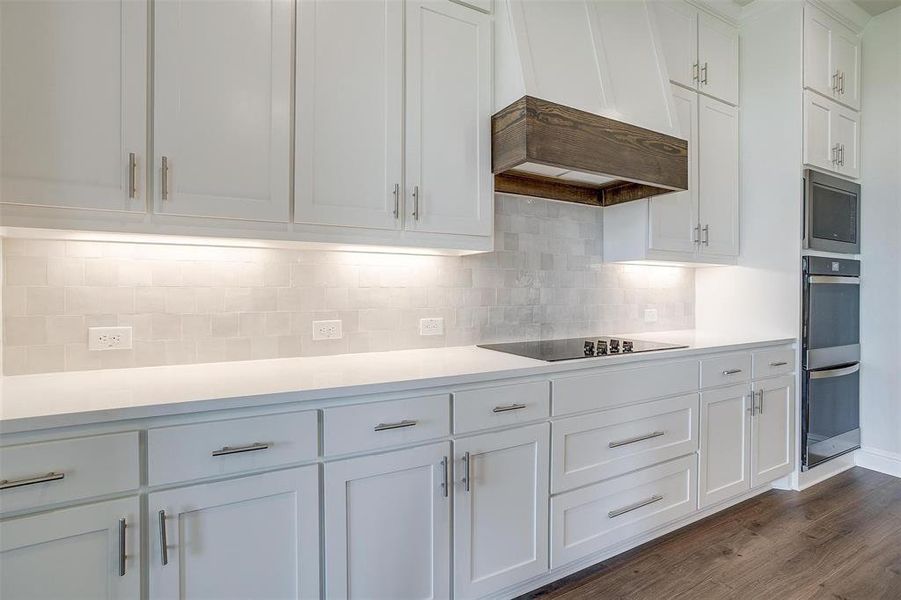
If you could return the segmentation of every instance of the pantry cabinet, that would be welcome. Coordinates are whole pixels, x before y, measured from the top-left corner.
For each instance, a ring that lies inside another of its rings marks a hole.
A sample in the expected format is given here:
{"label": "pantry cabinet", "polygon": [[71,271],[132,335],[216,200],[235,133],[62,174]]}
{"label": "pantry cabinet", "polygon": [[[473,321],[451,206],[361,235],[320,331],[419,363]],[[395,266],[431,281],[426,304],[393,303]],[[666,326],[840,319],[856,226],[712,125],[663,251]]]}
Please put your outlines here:
{"label": "pantry cabinet", "polygon": [[857,179],[860,173],[859,160],[859,113],[849,109],[806,89],[804,93],[804,132],[803,159],[805,164]]}
{"label": "pantry cabinet", "polygon": [[809,89],[855,110],[860,110],[860,57],[861,45],[860,38],[856,33],[822,10],[809,4],[804,5],[804,86]]}
{"label": "pantry cabinet", "polygon": [[56,1],[0,3],[0,174],[0,203],[46,207],[98,209],[108,211],[144,212],[146,208],[145,185],[147,158],[146,120],[147,68],[147,2],[142,0],[114,0],[106,2],[74,2]]}
{"label": "pantry cabinet", "polygon": [[150,599],[250,598],[319,598],[319,487],[318,469],[316,465],[230,480],[150,493],[148,497],[148,530],[152,539],[150,546]]}

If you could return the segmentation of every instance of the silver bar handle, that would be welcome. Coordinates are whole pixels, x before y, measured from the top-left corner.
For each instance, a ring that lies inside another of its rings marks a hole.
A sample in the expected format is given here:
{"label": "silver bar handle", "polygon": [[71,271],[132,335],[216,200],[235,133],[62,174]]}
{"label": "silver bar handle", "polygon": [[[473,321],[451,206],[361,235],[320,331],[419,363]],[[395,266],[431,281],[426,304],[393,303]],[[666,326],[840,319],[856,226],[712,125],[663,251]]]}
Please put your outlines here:
{"label": "silver bar handle", "polygon": [[64,479],[65,475],[64,473],[51,472],[44,475],[27,477],[15,480],[5,480],[0,481],[0,490],[3,490],[32,485],[60,480]]}
{"label": "silver bar handle", "polygon": [[165,201],[169,199],[169,172],[168,159],[166,156],[162,156],[161,161],[161,199]]}
{"label": "silver bar handle", "polygon": [[462,482],[464,485],[464,491],[469,492],[471,488],[471,458],[469,452],[465,452],[463,458],[464,468],[464,472]]}
{"label": "silver bar handle", "polygon": [[380,423],[374,427],[374,431],[378,432],[380,431],[391,430],[410,427],[417,425],[418,421],[414,420],[403,420],[398,422],[392,423]]}
{"label": "silver bar handle", "polygon": [[125,518],[120,518],[118,525],[119,572],[119,577],[125,576],[126,572],[126,530],[127,526]]}
{"label": "silver bar handle", "polygon": [[704,232],[703,245],[705,246],[709,246],[709,231],[710,227],[708,223],[703,227],[702,231]]}
{"label": "silver bar handle", "polygon": [[757,414],[763,414],[764,410],[764,390],[762,389],[758,391],[759,395],[759,402],[757,406]]}
{"label": "silver bar handle", "polygon": [[838,163],[838,154],[839,144],[837,143],[831,148],[832,154],[832,159],[831,161],[833,165],[837,165]]}
{"label": "silver bar handle", "polygon": [[810,371],[808,376],[812,379],[823,379],[844,376],[858,372],[860,368],[860,364],[855,364],[848,367],[815,371]]}
{"label": "silver bar handle", "polygon": [[164,567],[168,564],[168,547],[166,525],[166,517],[165,510],[160,510],[158,513],[159,535],[160,539],[160,551],[161,563]]}
{"label": "silver bar handle", "polygon": [[656,494],[648,498],[627,506],[617,509],[608,512],[608,518],[614,518],[633,511],[643,507],[657,502],[663,500],[663,496]]}
{"label": "silver bar handle", "polygon": [[756,392],[752,391],[750,395],[750,406],[748,409],[748,411],[752,417],[756,415]]}
{"label": "silver bar handle", "polygon": [[615,448],[663,436],[665,435],[665,431],[655,431],[650,433],[617,441],[612,441],[608,443],[608,448]]}
{"label": "silver bar handle", "polygon": [[788,362],[786,361],[776,361],[774,362],[770,362],[769,365],[771,367],[775,367],[784,366],[788,364]]}
{"label": "silver bar handle", "polygon": [[443,497],[447,498],[449,493],[448,486],[449,469],[448,466],[448,457],[444,456],[441,461],[442,473],[442,479],[441,488]]}
{"label": "silver bar handle", "polygon": [[269,442],[264,443],[262,442],[257,442],[249,445],[233,447],[225,446],[218,450],[212,451],[211,455],[215,457],[250,452],[266,450],[272,447],[273,444]]}
{"label": "silver bar handle", "polygon": [[132,199],[136,198],[136,169],[137,165],[136,160],[136,156],[134,152],[129,153],[128,166],[128,197]]}
{"label": "silver bar handle", "polygon": [[700,80],[699,64],[700,63],[696,62],[692,65],[692,81],[697,82]]}
{"label": "silver bar handle", "polygon": [[860,284],[860,277],[817,275],[808,277],[808,282],[812,284],[835,284],[856,285]]}
{"label": "silver bar handle", "polygon": [[701,83],[705,84],[706,86],[708,83],[708,64],[705,60],[705,62],[701,70],[703,73],[703,77],[701,81]]}
{"label": "silver bar handle", "polygon": [[845,93],[844,78],[845,75],[843,71],[840,71],[839,80],[840,89],[839,90],[842,95],[846,94]]}
{"label": "silver bar handle", "polygon": [[393,215],[396,220],[399,216],[399,201],[400,187],[398,183],[395,183],[393,193],[394,204]]}
{"label": "silver bar handle", "polygon": [[519,410],[527,408],[527,405],[514,403],[509,405],[503,406],[497,406],[493,408],[492,413],[500,413],[512,411]]}
{"label": "silver bar handle", "polygon": [[414,220],[418,221],[420,217],[419,204],[419,185],[414,185],[413,195],[414,205],[412,216],[413,216]]}
{"label": "silver bar handle", "polygon": [[700,237],[701,227],[699,223],[694,227],[694,232],[693,243],[699,245],[701,242],[701,235]]}
{"label": "silver bar handle", "polygon": [[725,376],[727,376],[737,374],[742,372],[742,369],[727,369],[729,370],[725,370],[721,373]]}
{"label": "silver bar handle", "polygon": [[840,149],[840,163],[843,167],[845,163],[845,148],[844,144],[841,144]]}

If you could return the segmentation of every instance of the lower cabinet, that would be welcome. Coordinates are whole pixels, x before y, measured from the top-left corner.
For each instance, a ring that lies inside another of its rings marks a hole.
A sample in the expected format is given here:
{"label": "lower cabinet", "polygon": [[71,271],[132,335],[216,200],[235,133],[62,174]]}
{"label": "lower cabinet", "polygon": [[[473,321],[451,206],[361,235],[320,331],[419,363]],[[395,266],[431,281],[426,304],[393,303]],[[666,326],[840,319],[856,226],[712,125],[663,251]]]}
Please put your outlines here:
{"label": "lower cabinet", "polygon": [[325,584],[325,597],[331,600],[350,598],[373,600],[448,598],[450,594],[450,442],[442,442],[426,446],[328,463],[324,468]]}
{"label": "lower cabinet", "polygon": [[30,600],[35,598],[140,599],[140,549],[139,500],[134,497],[52,511],[36,515],[0,521],[0,598],[7,600]]}
{"label": "lower cabinet", "polygon": [[751,473],[751,486],[755,487],[792,473],[795,442],[795,426],[794,379],[791,375],[775,379],[754,383],[754,392],[756,401],[752,426]]}
{"label": "lower cabinet", "polygon": [[455,480],[454,515],[454,598],[473,598],[485,596],[548,571],[549,423],[455,440],[454,445]]}
{"label": "lower cabinet", "polygon": [[149,512],[148,529],[151,533],[149,590],[151,599],[250,598],[263,599],[316,598],[320,596],[319,571],[319,544],[318,467],[314,465],[235,479],[151,493],[148,497]]}

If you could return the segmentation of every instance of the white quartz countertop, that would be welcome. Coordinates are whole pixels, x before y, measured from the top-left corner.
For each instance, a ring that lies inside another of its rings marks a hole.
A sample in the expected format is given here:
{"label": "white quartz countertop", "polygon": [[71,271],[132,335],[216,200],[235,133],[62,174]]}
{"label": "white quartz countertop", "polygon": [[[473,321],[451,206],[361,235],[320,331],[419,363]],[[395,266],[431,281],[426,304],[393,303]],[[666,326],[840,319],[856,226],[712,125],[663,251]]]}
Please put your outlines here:
{"label": "white quartz countertop", "polygon": [[510,377],[557,373],[717,351],[744,349],[797,341],[792,338],[727,336],[692,330],[618,335],[627,337],[688,345],[683,349],[551,363],[470,346],[328,356],[26,375],[0,377],[0,434],[66,426],[232,408],[329,399],[368,394],[399,392],[422,388],[468,384]]}

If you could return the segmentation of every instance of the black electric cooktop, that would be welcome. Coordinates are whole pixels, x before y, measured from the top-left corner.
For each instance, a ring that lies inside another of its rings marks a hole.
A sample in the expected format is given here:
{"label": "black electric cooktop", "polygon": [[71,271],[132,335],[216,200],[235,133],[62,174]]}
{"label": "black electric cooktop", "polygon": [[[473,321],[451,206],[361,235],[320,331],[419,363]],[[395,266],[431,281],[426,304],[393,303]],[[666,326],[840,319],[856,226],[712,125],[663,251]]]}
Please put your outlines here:
{"label": "black electric cooktop", "polygon": [[596,337],[518,342],[480,345],[478,347],[551,362],[624,354],[629,354],[688,347],[683,345],[601,336]]}

